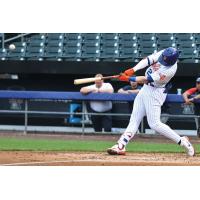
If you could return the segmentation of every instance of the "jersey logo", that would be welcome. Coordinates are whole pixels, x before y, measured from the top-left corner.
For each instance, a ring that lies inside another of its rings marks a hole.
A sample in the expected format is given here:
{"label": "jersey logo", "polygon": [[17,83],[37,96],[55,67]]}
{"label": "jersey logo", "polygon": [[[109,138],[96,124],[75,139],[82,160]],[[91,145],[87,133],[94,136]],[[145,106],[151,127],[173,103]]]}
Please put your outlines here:
{"label": "jersey logo", "polygon": [[159,73],[160,79],[161,80],[163,81],[166,77],[166,75]]}
{"label": "jersey logo", "polygon": [[150,76],[152,73],[152,69],[151,68],[147,71],[147,75]]}
{"label": "jersey logo", "polygon": [[152,67],[154,71],[157,71],[160,67],[161,65],[158,63],[153,63],[151,67]]}

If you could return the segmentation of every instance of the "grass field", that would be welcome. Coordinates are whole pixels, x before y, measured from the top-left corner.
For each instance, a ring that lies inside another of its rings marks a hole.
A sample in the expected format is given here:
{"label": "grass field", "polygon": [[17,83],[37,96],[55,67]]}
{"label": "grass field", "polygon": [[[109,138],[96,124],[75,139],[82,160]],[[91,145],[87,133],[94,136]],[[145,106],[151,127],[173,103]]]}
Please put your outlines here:
{"label": "grass field", "polygon": [[[10,150],[27,151],[76,151],[97,152],[104,152],[107,148],[111,147],[114,143],[109,141],[88,141],[66,140],[57,140],[39,139],[41,140],[35,139],[29,139],[4,138],[0,138],[0,150],[6,151]],[[136,142],[132,142],[128,145],[127,150],[130,152],[141,152],[145,153],[149,152],[154,153],[152,152],[167,153],[177,153],[184,152],[183,148],[175,144],[163,143],[150,143]],[[200,153],[200,145],[195,145],[196,153]]]}

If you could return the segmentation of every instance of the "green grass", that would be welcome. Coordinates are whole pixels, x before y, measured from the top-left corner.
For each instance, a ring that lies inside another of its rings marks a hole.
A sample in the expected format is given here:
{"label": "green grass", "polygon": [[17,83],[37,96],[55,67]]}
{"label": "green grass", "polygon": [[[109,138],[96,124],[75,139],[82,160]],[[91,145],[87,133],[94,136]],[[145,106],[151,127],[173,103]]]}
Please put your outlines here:
{"label": "green grass", "polygon": [[[105,152],[106,149],[110,147],[114,144],[114,142],[106,141],[88,141],[66,140],[60,140],[34,139],[30,139],[4,138],[0,138],[0,150],[7,150],[28,151],[77,151],[98,152]],[[184,152],[183,148],[175,144],[157,143],[147,143],[137,142],[133,142],[128,145],[127,150],[130,152],[152,152],[169,153]],[[196,152],[200,154],[200,145],[196,145]]]}

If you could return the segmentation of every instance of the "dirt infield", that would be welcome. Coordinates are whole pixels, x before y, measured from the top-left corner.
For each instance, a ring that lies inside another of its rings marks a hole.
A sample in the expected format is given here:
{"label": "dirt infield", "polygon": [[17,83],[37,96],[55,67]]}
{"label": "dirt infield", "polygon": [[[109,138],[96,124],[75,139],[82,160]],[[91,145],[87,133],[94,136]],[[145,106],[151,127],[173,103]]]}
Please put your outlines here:
{"label": "dirt infield", "polygon": [[[126,156],[113,156],[109,155],[105,152],[61,152],[56,151],[52,152],[48,151],[44,152],[32,151],[0,151],[0,165],[7,166],[200,166],[200,154],[192,158],[183,153],[130,153],[128,152]],[[58,139],[69,140],[73,139],[84,140],[98,140],[115,141],[120,136],[114,135],[107,136],[103,135],[84,135],[86,136],[72,134],[68,135],[59,135],[37,134],[31,134],[25,135],[17,133],[0,133],[0,137],[8,137],[27,138],[31,138],[42,139],[46,138],[51,139]],[[148,142],[152,142],[171,143],[171,141],[161,136],[143,136],[139,135],[141,136],[136,136],[137,141]],[[199,145],[200,141],[195,137],[190,140]]]}
{"label": "dirt infield", "polygon": [[196,166],[200,166],[200,156],[192,157],[194,158],[189,157],[184,154],[171,154],[167,153],[163,154],[157,153],[129,153],[125,156],[111,156],[104,153],[97,153],[63,152],[41,152],[7,151],[0,151],[0,165],[15,166],[148,166]]}

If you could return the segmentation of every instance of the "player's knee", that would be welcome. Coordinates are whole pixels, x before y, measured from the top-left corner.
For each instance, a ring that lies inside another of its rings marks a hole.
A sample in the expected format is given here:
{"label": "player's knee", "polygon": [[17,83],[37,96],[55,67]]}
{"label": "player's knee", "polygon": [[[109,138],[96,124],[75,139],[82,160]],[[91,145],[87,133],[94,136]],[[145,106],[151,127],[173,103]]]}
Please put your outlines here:
{"label": "player's knee", "polygon": [[158,131],[160,126],[161,122],[150,122],[149,125],[152,130]]}

